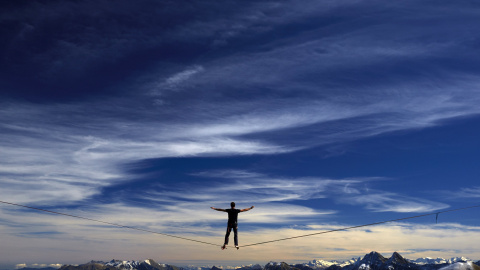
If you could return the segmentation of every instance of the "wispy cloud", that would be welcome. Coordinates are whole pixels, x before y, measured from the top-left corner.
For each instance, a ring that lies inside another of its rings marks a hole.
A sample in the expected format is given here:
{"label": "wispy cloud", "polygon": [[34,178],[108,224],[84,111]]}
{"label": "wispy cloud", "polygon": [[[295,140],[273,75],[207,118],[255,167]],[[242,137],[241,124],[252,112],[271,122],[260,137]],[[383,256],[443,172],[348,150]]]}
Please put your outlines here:
{"label": "wispy cloud", "polygon": [[363,205],[369,210],[377,212],[398,212],[402,213],[409,212],[418,212],[416,213],[430,212],[447,208],[449,205],[424,199],[410,197],[388,192],[376,192],[371,190],[366,194],[358,195],[350,197],[349,203]]}
{"label": "wispy cloud", "polygon": [[[120,164],[148,158],[219,155],[244,154],[262,154],[288,152],[293,149],[258,140],[244,140],[222,136],[197,136],[194,128],[177,126],[174,132],[165,131],[162,126],[153,129],[150,125],[132,123],[139,135],[132,138],[122,138],[123,132],[116,133],[126,121],[120,118],[117,122],[104,119],[94,124],[88,122],[89,116],[79,114],[75,124],[69,125],[60,124],[50,120],[75,112],[75,108],[59,107],[11,106],[5,105],[2,116],[2,141],[0,145],[3,154],[0,158],[1,162],[2,181],[11,183],[0,191],[5,198],[15,197],[17,202],[69,200],[77,201],[98,193],[100,188],[119,181],[124,173],[119,166]],[[37,196],[32,196],[32,192]]]}
{"label": "wispy cloud", "polygon": [[201,194],[212,194],[212,199],[215,198],[217,202],[224,202],[233,197],[228,190],[235,190],[234,198],[240,201],[251,202],[286,202],[294,200],[306,200],[324,198],[329,196],[344,193],[348,194],[357,192],[355,187],[359,184],[374,179],[339,179],[313,178],[290,178],[270,176],[258,173],[252,172],[233,170],[218,170],[216,171],[207,171],[193,174],[200,177],[228,179],[228,181],[219,182],[213,187],[206,188]]}
{"label": "wispy cloud", "polygon": [[467,198],[480,198],[480,187],[473,187],[471,188],[462,188],[460,192],[460,193],[457,194],[457,196]]}
{"label": "wispy cloud", "polygon": [[[411,212],[422,213],[447,208],[447,204],[386,191],[377,190],[364,187],[369,182],[383,180],[380,178],[334,179],[307,177],[288,178],[271,176],[253,172],[233,170],[202,171],[193,175],[213,179],[217,178],[228,180],[216,182],[212,187],[197,187],[194,192],[176,191],[165,190],[159,193],[155,193],[154,197],[184,199],[222,203],[234,200],[246,203],[252,202],[261,203],[273,203],[277,202],[288,203],[292,201],[318,199],[327,199],[334,200],[340,204],[351,204],[363,206],[370,211],[381,212],[397,212],[402,213]],[[234,195],[230,192],[234,190]]]}
{"label": "wispy cloud", "polygon": [[467,187],[461,188],[458,190],[453,190],[455,191],[450,190],[446,191],[442,190],[443,191],[436,191],[440,194],[441,194],[447,198],[453,199],[456,200],[460,199],[462,200],[467,199],[471,199],[480,198],[480,187],[473,186],[475,187]]}
{"label": "wispy cloud", "polygon": [[[60,75],[78,78],[96,65],[109,65],[143,50],[152,50],[167,58],[171,58],[171,47],[181,51],[197,47],[207,50],[226,46],[237,38],[250,38],[269,31],[276,26],[297,20],[301,17],[312,13],[315,8],[324,12],[336,6],[330,3],[322,4],[313,2],[308,4],[312,9],[297,7],[293,10],[291,4],[278,2],[274,3],[220,3],[213,1],[193,3],[187,8],[179,3],[159,3],[155,1],[145,1],[143,5],[135,5],[128,1],[119,1],[114,7],[103,1],[84,1],[79,3],[67,2],[57,4],[33,2],[21,8],[14,8],[1,14],[3,18],[21,26],[9,48],[9,54],[20,61],[31,64],[48,79]],[[62,27],[55,27],[57,35],[50,37],[47,45],[33,52],[21,49],[28,47],[28,42],[35,41],[36,36],[44,33],[60,19],[63,23]],[[124,19],[104,21],[98,19],[110,16]],[[65,15],[74,9],[76,14]],[[93,28],[89,21],[95,21]]]}
{"label": "wispy cloud", "polygon": [[203,67],[197,65],[186,69],[171,76],[167,78],[162,80],[161,82],[154,86],[153,85],[154,91],[152,92],[156,95],[160,95],[161,97],[162,92],[167,91],[177,91],[182,88],[182,84],[185,84],[190,78],[196,74],[201,72],[205,70],[204,69]]}

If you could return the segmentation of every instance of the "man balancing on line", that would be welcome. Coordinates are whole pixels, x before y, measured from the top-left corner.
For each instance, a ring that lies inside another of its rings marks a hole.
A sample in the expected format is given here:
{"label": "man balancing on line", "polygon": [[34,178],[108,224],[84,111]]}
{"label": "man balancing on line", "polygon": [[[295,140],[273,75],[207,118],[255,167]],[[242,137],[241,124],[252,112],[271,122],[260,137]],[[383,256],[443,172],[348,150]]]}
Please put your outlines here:
{"label": "man balancing on line", "polygon": [[238,213],[248,211],[254,208],[254,206],[249,207],[251,208],[241,209],[235,209],[235,203],[231,201],[231,208],[229,209],[222,209],[211,207],[211,209],[228,213],[228,220],[227,229],[225,237],[224,245],[222,246],[222,250],[224,250],[228,244],[229,240],[229,236],[232,229],[234,230],[234,240],[235,246],[238,250],[239,249],[238,244],[237,225],[237,221]]}

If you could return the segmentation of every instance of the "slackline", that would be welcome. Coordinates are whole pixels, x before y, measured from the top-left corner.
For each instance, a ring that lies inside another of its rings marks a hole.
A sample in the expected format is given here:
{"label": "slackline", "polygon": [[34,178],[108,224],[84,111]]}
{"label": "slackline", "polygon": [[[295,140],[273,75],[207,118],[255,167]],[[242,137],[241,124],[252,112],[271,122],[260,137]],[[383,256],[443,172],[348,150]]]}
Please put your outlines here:
{"label": "slackline", "polygon": [[[366,224],[330,230],[307,234],[284,238],[267,241],[244,245],[239,247],[246,247],[276,242],[294,239],[335,232],[342,231],[359,228],[400,221],[428,216],[432,215],[436,215],[436,219],[438,220],[438,215],[442,213],[452,212],[465,210],[480,207],[480,205],[466,207],[448,210],[425,214],[401,218],[389,220]],[[0,203],[15,206],[31,209],[39,211],[81,219],[109,225],[121,228],[129,229],[151,233],[184,240],[194,242],[210,245],[216,246],[220,246],[220,245],[207,242],[184,237],[138,228],[104,221],[95,219],[53,211],[43,209],[4,201],[0,201]]]}

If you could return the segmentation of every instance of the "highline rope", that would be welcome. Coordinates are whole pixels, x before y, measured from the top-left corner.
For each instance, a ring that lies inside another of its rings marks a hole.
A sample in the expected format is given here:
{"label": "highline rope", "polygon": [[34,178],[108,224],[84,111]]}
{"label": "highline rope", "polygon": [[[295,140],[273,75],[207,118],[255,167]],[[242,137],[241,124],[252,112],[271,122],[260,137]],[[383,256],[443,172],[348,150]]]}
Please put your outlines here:
{"label": "highline rope", "polygon": [[[366,224],[341,228],[313,233],[278,239],[255,243],[244,245],[240,247],[246,247],[276,242],[300,238],[329,233],[354,229],[359,228],[400,221],[434,215],[436,215],[436,219],[438,220],[438,215],[442,213],[452,212],[465,210],[480,207],[480,205],[476,205],[467,207],[448,210],[413,216],[389,220]],[[216,246],[220,246],[220,245],[175,235],[169,234],[123,225],[90,218],[58,212],[34,207],[13,203],[4,201],[0,201],[0,203],[15,206],[31,209],[39,211],[81,219],[109,225],[117,227],[129,229],[151,233],[170,237],[184,240],[194,242],[210,245]]]}

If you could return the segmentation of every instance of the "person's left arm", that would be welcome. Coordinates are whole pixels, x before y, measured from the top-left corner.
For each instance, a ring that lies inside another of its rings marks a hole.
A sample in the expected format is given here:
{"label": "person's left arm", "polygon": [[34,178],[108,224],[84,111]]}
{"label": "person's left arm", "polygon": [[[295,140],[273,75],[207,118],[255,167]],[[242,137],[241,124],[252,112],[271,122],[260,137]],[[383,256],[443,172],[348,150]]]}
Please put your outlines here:
{"label": "person's left arm", "polygon": [[248,211],[254,208],[254,206],[249,207],[251,208],[246,208],[239,211],[242,212]]}

